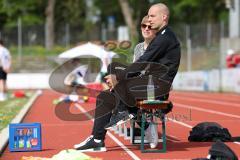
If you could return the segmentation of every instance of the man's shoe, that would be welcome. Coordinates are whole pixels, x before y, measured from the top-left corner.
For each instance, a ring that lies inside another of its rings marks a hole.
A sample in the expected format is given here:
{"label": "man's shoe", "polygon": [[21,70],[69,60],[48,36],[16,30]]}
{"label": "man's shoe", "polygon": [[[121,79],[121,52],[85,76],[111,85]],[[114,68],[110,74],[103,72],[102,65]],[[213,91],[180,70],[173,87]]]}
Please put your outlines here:
{"label": "man's shoe", "polygon": [[93,135],[91,135],[82,142],[78,144],[75,144],[74,147],[76,149],[83,146],[89,141],[93,138]]}
{"label": "man's shoe", "polygon": [[92,135],[85,140],[79,144],[74,145],[74,148],[79,151],[84,152],[105,152],[106,150],[105,144],[102,140],[98,140],[94,139]]}
{"label": "man's shoe", "polygon": [[129,114],[128,111],[121,111],[123,112],[118,112],[112,115],[112,116],[109,123],[105,126],[105,129],[110,129],[115,126],[117,126],[133,118],[134,117],[133,114]]}
{"label": "man's shoe", "polygon": [[153,123],[150,123],[148,128],[145,130],[145,134],[146,138],[148,141],[150,145],[150,149],[151,147],[152,149],[157,147],[158,141],[158,134],[157,125]]}

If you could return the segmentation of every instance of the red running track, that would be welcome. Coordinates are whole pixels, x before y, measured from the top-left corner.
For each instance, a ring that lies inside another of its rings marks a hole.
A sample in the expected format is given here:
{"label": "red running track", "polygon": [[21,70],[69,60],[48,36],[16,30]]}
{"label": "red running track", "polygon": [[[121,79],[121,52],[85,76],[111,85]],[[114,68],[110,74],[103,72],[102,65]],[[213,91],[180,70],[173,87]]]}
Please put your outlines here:
{"label": "red running track", "polygon": [[[228,128],[233,137],[240,137],[240,132],[239,128],[240,124],[240,95],[235,94],[219,93],[187,92],[177,92],[175,91],[171,93],[170,98],[174,104],[173,112],[169,113],[167,117],[167,153],[140,153],[140,145],[133,145],[117,135],[111,132],[107,136],[106,140],[107,152],[97,153],[85,153],[93,157],[98,157],[104,160],[111,160],[115,159],[120,160],[128,160],[132,159],[139,160],[176,159],[189,159],[201,157],[205,157],[208,155],[208,151],[212,143],[208,142],[188,142],[187,138],[192,127],[201,122],[208,121],[217,122],[226,128]],[[51,157],[64,149],[70,149],[74,144],[83,141],[91,132],[93,123],[91,120],[85,121],[64,121],[59,119],[54,112],[55,107],[52,103],[53,99],[59,97],[59,94],[53,91],[45,90],[43,93],[35,102],[25,118],[23,122],[40,122],[42,126],[43,151],[35,152],[9,152],[8,147],[0,158],[2,160],[18,160],[23,156],[30,156]],[[240,142],[228,142],[227,145],[240,157]],[[88,103],[81,106],[86,110],[93,109],[94,107],[94,103]],[[80,108],[75,108],[76,110]]]}

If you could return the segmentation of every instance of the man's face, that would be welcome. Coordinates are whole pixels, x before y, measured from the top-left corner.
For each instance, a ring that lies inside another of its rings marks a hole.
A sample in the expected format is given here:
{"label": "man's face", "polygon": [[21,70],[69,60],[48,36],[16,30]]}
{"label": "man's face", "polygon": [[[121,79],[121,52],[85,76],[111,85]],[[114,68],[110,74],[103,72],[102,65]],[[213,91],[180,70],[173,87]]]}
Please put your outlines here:
{"label": "man's face", "polygon": [[143,38],[146,39],[153,39],[155,37],[156,31],[151,29],[151,27],[150,23],[144,23],[142,24],[141,25],[141,29]]}
{"label": "man's face", "polygon": [[163,16],[158,7],[153,6],[153,7],[150,8],[148,12],[148,20],[152,28],[155,29],[159,30],[163,25]]}

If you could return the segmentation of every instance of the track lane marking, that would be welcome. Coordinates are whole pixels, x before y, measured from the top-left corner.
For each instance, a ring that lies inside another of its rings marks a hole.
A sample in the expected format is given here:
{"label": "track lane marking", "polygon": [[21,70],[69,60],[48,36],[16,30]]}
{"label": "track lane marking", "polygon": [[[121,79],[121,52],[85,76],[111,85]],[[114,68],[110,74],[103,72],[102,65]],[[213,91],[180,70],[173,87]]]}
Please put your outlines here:
{"label": "track lane marking", "polygon": [[[130,150],[119,140],[111,133],[109,132],[107,132],[107,135],[116,143],[126,152],[127,152],[130,157],[134,159],[132,160],[141,160],[139,157]],[[75,106],[82,112],[90,119],[91,119],[92,122],[94,122],[94,118],[88,113],[87,112],[82,106],[76,103]]]}
{"label": "track lane marking", "polygon": [[240,108],[240,104],[238,103],[226,102],[220,101],[222,102],[215,100],[209,100],[203,99],[193,98],[183,97],[185,98],[181,97],[174,96],[173,99],[182,99],[186,100],[193,101],[205,102],[213,104],[225,105],[229,105],[233,107]]}
{"label": "track lane marking", "polygon": [[[208,109],[203,109],[198,107],[187,105],[182,104],[178,103],[173,103],[176,105],[182,108],[189,108],[200,111],[216,114],[225,116],[232,117],[240,119],[240,116],[226,113],[216,111]],[[124,150],[135,160],[141,160],[138,156],[131,151],[125,146],[124,147],[123,143],[118,140],[114,135],[109,132],[106,133],[110,136],[110,138],[113,140]],[[191,129],[194,127],[186,123],[174,120],[175,119],[167,118],[171,121],[180,125],[188,128]],[[77,104],[78,108],[83,112],[85,113],[87,117],[94,121],[92,116],[90,114],[86,113],[86,111],[81,105]],[[240,142],[236,142],[235,140],[234,144],[240,145]]]}
{"label": "track lane marking", "polygon": [[[228,100],[229,102],[229,98],[231,100],[238,100],[240,97],[240,96],[236,94],[232,95],[227,94],[223,93],[216,94],[212,93],[209,94],[209,92],[205,92],[197,93],[197,94],[193,92],[183,92],[183,91],[181,92],[173,91],[172,95],[175,96],[182,96],[184,95],[188,97],[200,98],[203,99],[203,98],[206,99],[204,98],[210,99],[210,95],[211,96],[215,99],[218,98],[222,99],[220,98],[224,98],[224,100]],[[228,97],[227,99],[225,98]]]}
{"label": "track lane marking", "polygon": [[232,114],[220,112],[221,111],[216,111],[208,109],[205,109],[194,106],[190,105],[192,106],[178,103],[172,103],[175,105],[182,108],[186,108],[196,110],[210,113],[215,114],[216,114],[229,117],[236,118],[240,119],[240,116]]}
{"label": "track lane marking", "polygon": [[168,119],[173,122],[181,125],[191,129],[194,128],[192,126],[182,122],[174,120],[175,119],[169,118]]}

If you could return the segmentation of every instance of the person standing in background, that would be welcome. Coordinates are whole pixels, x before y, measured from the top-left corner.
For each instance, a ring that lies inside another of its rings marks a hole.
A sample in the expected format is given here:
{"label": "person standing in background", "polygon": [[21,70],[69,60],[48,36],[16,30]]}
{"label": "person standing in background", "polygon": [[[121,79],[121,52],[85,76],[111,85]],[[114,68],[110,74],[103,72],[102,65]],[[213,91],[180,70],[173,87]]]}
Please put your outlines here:
{"label": "person standing in background", "polygon": [[11,63],[11,56],[9,51],[4,45],[4,43],[2,39],[0,39],[0,101],[5,101],[7,98],[7,84],[6,86],[7,75],[10,71]]}

